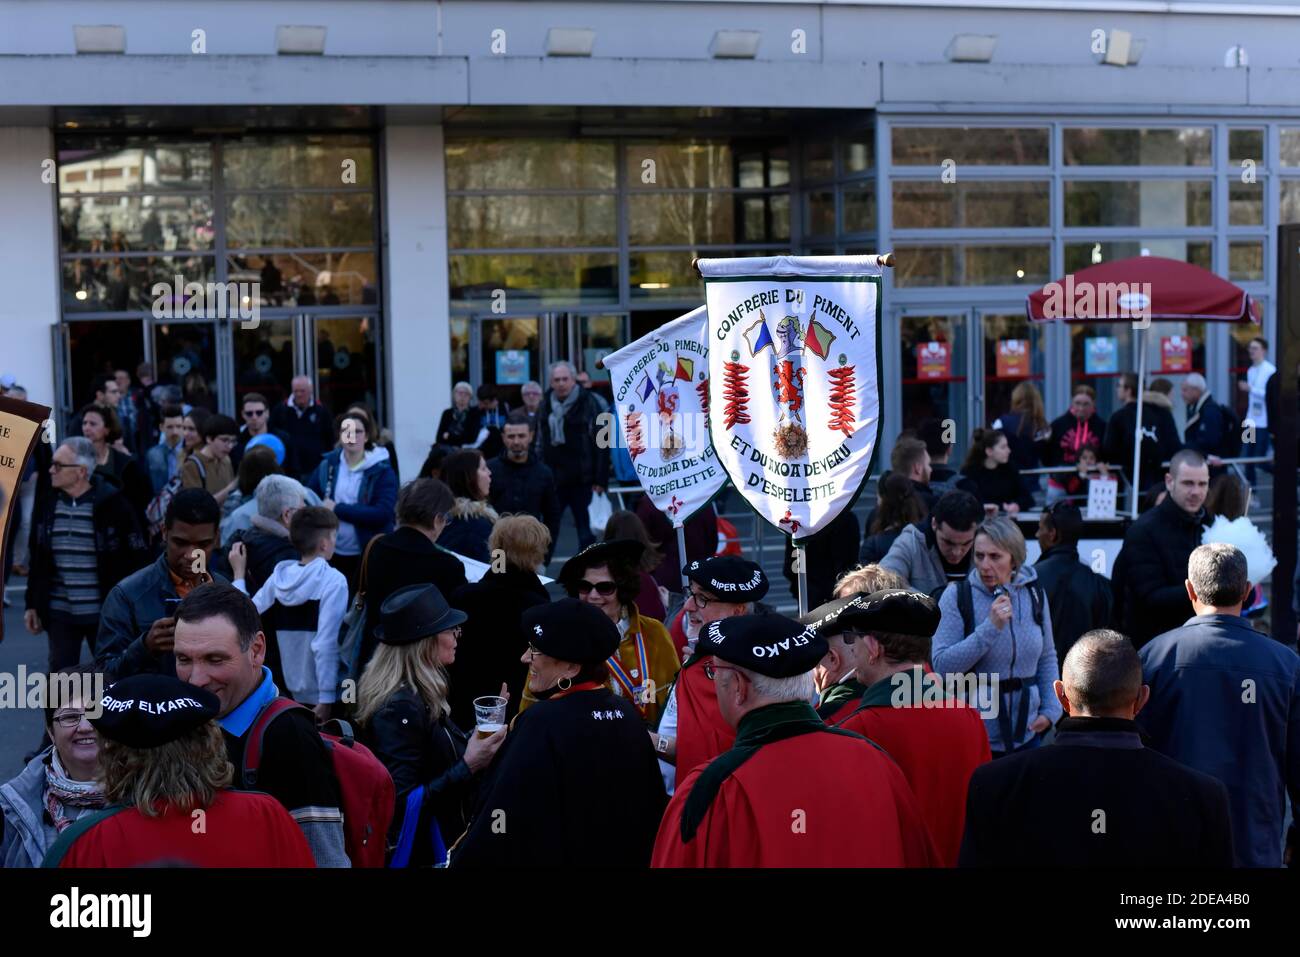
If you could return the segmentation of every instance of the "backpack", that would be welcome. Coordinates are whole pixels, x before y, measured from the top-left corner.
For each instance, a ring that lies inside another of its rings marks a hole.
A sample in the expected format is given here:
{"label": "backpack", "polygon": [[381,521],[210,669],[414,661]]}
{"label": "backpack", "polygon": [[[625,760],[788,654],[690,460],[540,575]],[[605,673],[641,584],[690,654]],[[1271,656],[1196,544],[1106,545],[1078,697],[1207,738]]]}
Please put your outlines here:
{"label": "backpack", "polygon": [[1234,409],[1226,404],[1216,402],[1224,419],[1224,427],[1219,454],[1223,458],[1234,458],[1240,456],[1242,451],[1242,424]]}
{"label": "backpack", "polygon": [[[972,587],[968,578],[957,582],[957,591],[956,595],[958,607],[963,623],[963,637],[972,633],[975,627],[973,606]],[[1033,619],[1041,630],[1044,623],[1043,610],[1046,600],[1042,587],[1038,582],[1034,581],[1030,583],[1028,587],[1030,592],[1033,612]]]}
{"label": "backpack", "polygon": [[[395,812],[395,786],[387,769],[368,748],[356,740],[351,726],[345,721],[329,721],[318,732],[329,754],[340,791],[346,851],[353,867],[381,868],[385,866],[387,834]],[[240,781],[242,789],[255,790],[265,731],[274,719],[287,712],[306,707],[281,696],[266,704],[254,719],[246,744]],[[327,732],[326,727],[336,730]]]}
{"label": "backpack", "polygon": [[[145,512],[151,534],[156,535],[160,534],[168,508],[172,499],[182,486],[182,473],[185,462],[149,503]],[[195,454],[185,460],[194,461],[199,472],[202,481],[206,483],[206,470],[199,456]]]}

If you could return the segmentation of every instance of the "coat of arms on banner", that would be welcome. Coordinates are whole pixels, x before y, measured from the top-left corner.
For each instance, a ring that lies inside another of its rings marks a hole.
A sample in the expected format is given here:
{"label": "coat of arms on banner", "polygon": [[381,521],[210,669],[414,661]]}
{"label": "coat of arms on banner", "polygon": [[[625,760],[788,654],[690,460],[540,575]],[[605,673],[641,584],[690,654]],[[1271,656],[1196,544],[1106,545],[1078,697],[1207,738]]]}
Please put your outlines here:
{"label": "coat of arms on banner", "polygon": [[701,260],[709,310],[710,378],[716,385],[710,429],[715,448],[734,485],[769,522],[798,539],[817,533],[845,508],[867,475],[877,441],[880,411],[879,356],[879,269],[873,257],[780,257],[773,259]]}

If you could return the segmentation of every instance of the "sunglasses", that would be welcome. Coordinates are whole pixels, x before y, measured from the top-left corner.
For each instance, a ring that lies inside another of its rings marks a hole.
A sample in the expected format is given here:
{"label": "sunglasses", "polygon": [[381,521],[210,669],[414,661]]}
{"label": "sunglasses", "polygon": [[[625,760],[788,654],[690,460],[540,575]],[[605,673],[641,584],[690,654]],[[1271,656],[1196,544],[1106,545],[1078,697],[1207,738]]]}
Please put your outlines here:
{"label": "sunglasses", "polygon": [[266,415],[267,409],[252,409],[254,410],[245,409],[243,412],[244,417],[260,417]]}
{"label": "sunglasses", "polygon": [[577,591],[579,595],[584,595],[589,593],[594,590],[601,596],[609,596],[614,594],[617,589],[617,584],[612,581],[604,581],[597,583],[593,583],[584,579],[577,582]]}

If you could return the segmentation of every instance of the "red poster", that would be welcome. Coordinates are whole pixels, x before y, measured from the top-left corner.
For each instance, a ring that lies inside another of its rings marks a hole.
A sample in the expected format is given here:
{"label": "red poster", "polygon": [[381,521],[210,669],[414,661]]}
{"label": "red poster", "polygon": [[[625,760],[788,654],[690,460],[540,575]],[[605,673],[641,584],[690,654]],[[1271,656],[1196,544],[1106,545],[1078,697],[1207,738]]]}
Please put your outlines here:
{"label": "red poster", "polygon": [[1029,346],[1028,340],[1022,339],[1007,339],[998,341],[996,353],[996,377],[1001,378],[1026,378],[1030,375]]}
{"label": "red poster", "polygon": [[1185,373],[1192,370],[1192,340],[1185,336],[1172,336],[1161,338],[1161,372],[1168,373]]}
{"label": "red poster", "polygon": [[943,379],[951,376],[951,353],[948,343],[940,341],[931,341],[918,344],[916,348],[917,357],[918,379]]}

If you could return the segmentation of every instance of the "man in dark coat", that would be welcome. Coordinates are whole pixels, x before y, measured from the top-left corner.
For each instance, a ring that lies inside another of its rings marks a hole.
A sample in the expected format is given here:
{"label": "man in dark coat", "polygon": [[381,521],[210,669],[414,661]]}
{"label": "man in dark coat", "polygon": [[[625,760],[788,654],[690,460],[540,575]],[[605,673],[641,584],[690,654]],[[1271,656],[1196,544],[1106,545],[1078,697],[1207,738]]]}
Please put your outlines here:
{"label": "man in dark coat", "polygon": [[[861,542],[861,531],[856,516],[848,505],[825,529],[802,541],[808,589],[807,606],[812,608],[829,601],[833,595],[834,583],[842,574],[857,565]],[[795,548],[787,538],[782,571],[790,586],[792,596],[798,598],[798,575],[794,567]]]}
{"label": "man in dark coat", "polygon": [[1082,526],[1082,516],[1077,506],[1063,501],[1049,506],[1040,517],[1036,538],[1041,548],[1041,556],[1034,566],[1048,600],[1058,661],[1063,661],[1071,645],[1084,633],[1110,625],[1113,602],[1110,583],[1079,559],[1078,542]]}
{"label": "man in dark coat", "polygon": [[278,439],[284,447],[284,459],[279,464],[286,475],[295,476],[299,474],[294,441],[290,435],[281,429],[271,427],[270,422],[271,409],[266,398],[259,393],[251,392],[244,396],[241,406],[241,414],[244,422],[239,431],[235,447],[231,450],[230,457],[232,467],[237,471],[250,441],[260,435],[271,435]]}
{"label": "man in dark coat", "polygon": [[524,409],[511,412],[500,434],[505,447],[501,455],[487,462],[492,476],[488,500],[499,515],[512,514],[528,514],[542,522],[551,533],[552,545],[557,540],[561,513],[553,472],[531,450],[534,438],[532,425]]}
{"label": "man in dark coat", "polygon": [[1288,791],[1294,808],[1300,805],[1300,658],[1294,650],[1254,630],[1241,615],[1242,602],[1251,592],[1245,556],[1235,547],[1220,543],[1198,546],[1189,559],[1185,588],[1196,616],[1144,646],[1140,654],[1145,679],[1152,689],[1152,703],[1139,721],[1154,748],[1186,766],[1214,776],[1227,786],[1237,867],[1280,867],[1283,862],[1283,831]]}
{"label": "man in dark coat", "polygon": [[[248,593],[253,596],[269,578],[279,562],[289,559],[298,560],[299,554],[289,539],[289,526],[293,513],[305,506],[302,486],[288,475],[273,475],[261,480],[256,491],[257,513],[251,517],[251,528],[238,530],[232,537],[231,545],[239,541],[244,544],[247,563],[245,582]],[[228,549],[214,561],[214,568],[223,575],[230,577]]]}
{"label": "man in dark coat", "polygon": [[608,447],[602,448],[597,440],[601,430],[602,405],[592,393],[578,385],[572,365],[562,361],[552,366],[551,387],[541,403],[539,420],[542,431],[543,458],[554,474],[561,510],[569,510],[573,513],[580,550],[596,540],[589,526],[588,511],[593,493],[602,493],[608,484],[610,461]]}
{"label": "man in dark coat", "polygon": [[1220,782],[1143,746],[1135,718],[1147,702],[1151,690],[1142,683],[1142,668],[1136,652],[1125,636],[1105,629],[1088,632],[1073,645],[1054,688],[1066,714],[1053,744],[984,764],[975,770],[968,789],[965,831],[958,863],[966,867],[1040,867],[1045,866],[1147,868],[1231,868],[1233,860],[1227,793]]}
{"label": "man in dark coat", "polygon": [[[270,423],[273,429],[288,435],[294,461],[298,470],[295,476],[306,482],[316,470],[323,456],[333,448],[335,439],[332,414],[322,405],[314,401],[313,385],[307,376],[298,376],[291,381],[291,397],[283,404],[278,404],[271,410]],[[290,449],[286,448],[286,462],[289,461]]]}
{"label": "man in dark coat", "polygon": [[[1171,458],[1181,445],[1176,424],[1169,409],[1151,402],[1144,402],[1140,459],[1140,477],[1137,486],[1143,492],[1159,482],[1162,463]],[[1117,381],[1116,396],[1122,407],[1114,413],[1105,428],[1101,460],[1108,464],[1120,465],[1131,481],[1137,410],[1137,376],[1133,373],[1123,373]]]}
{"label": "man in dark coat", "polygon": [[1168,495],[1162,503],[1137,519],[1128,529],[1112,578],[1123,591],[1124,630],[1138,648],[1157,635],[1179,626],[1194,614],[1184,586],[1188,558],[1201,541],[1203,530],[1211,521],[1203,505],[1208,494],[1209,470],[1204,458],[1195,450],[1182,450],[1175,455],[1165,479]]}

